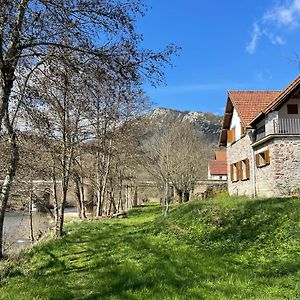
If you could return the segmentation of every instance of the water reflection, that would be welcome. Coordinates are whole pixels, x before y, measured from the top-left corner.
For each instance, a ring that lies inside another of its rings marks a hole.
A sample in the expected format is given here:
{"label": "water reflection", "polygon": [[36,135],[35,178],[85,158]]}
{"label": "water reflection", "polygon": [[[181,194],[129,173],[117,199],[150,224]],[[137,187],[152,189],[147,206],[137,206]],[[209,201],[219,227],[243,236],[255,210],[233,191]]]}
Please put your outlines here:
{"label": "water reflection", "polygon": [[[16,252],[23,248],[28,247],[32,243],[30,239],[30,219],[28,211],[21,211],[13,212],[6,212],[5,216],[4,225],[4,249],[6,253],[11,254]],[[50,231],[50,230],[54,223],[52,219],[49,214],[37,212],[33,212],[33,232],[35,240],[38,240],[41,236]],[[66,210],[66,214],[73,214],[77,211],[72,208]]]}

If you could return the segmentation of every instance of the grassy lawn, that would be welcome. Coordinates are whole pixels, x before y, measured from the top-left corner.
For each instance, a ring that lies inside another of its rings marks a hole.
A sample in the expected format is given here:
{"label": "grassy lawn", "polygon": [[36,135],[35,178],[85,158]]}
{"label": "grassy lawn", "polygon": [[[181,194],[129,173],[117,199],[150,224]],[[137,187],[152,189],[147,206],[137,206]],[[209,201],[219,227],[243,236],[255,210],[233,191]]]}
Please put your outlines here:
{"label": "grassy lawn", "polygon": [[39,244],[15,262],[2,264],[0,299],[229,299],[300,299],[300,199],[285,199],[249,200],[236,198],[194,202],[173,209],[167,218],[160,217],[160,207],[152,205],[132,210],[127,219],[104,221],[84,222],[67,226],[68,233],[63,239]]}

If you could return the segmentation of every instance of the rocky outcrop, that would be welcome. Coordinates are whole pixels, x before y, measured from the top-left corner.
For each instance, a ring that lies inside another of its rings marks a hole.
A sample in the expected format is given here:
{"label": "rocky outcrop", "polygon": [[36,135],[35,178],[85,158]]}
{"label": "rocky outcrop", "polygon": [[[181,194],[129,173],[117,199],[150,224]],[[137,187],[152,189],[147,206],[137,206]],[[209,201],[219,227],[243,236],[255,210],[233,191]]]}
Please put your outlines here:
{"label": "rocky outcrop", "polygon": [[152,110],[146,114],[146,117],[153,123],[157,126],[164,126],[175,123],[183,122],[187,122],[192,124],[207,138],[212,142],[216,142],[218,141],[221,125],[222,117],[215,115],[211,113],[198,112],[188,111],[180,111],[171,109],[163,108],[159,108]]}

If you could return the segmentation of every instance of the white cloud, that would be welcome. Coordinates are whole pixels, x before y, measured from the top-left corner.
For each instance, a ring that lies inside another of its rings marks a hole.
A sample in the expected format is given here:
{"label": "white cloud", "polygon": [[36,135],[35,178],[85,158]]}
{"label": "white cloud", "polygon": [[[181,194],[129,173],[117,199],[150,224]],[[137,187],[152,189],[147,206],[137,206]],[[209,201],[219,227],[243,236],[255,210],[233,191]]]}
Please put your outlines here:
{"label": "white cloud", "polygon": [[258,24],[256,23],[254,23],[253,26],[252,36],[251,40],[247,46],[246,49],[250,54],[254,53],[256,49],[258,41],[260,38],[262,34],[262,33]]}
{"label": "white cloud", "polygon": [[272,44],[277,45],[283,45],[285,42],[282,37],[278,36],[269,36],[271,40]]}
{"label": "white cloud", "polygon": [[257,81],[263,82],[271,80],[273,76],[272,77],[272,73],[268,69],[264,69],[264,70],[259,71],[255,73],[255,77]]}
{"label": "white cloud", "polygon": [[299,24],[300,18],[300,0],[294,0],[284,5],[277,4],[266,12],[263,17],[263,21],[266,22],[274,22],[279,26],[294,28],[299,27],[300,23]]}
{"label": "white cloud", "polygon": [[259,40],[263,37],[267,38],[273,45],[283,45],[285,42],[283,36],[288,30],[294,30],[300,28],[300,0],[291,0],[283,2],[283,0],[278,2],[265,12],[261,18],[253,24],[253,27],[250,42],[247,44],[246,49],[251,55],[256,51]]}

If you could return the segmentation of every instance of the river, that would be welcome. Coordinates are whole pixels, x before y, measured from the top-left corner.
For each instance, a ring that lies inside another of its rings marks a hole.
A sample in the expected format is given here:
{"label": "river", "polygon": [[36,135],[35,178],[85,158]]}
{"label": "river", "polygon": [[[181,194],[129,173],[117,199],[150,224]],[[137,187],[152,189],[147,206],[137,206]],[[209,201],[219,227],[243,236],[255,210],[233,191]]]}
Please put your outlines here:
{"label": "river", "polygon": [[[30,234],[30,222],[29,213],[26,211],[14,211],[12,212],[6,212],[5,216],[4,225],[4,249],[6,253],[11,254],[17,252],[21,249],[27,247],[31,245]],[[39,239],[41,236],[50,231],[50,230],[53,225],[53,221],[51,217],[47,214],[38,212],[33,212],[33,230],[35,239]],[[65,212],[66,215],[76,215],[76,208],[67,208]]]}

